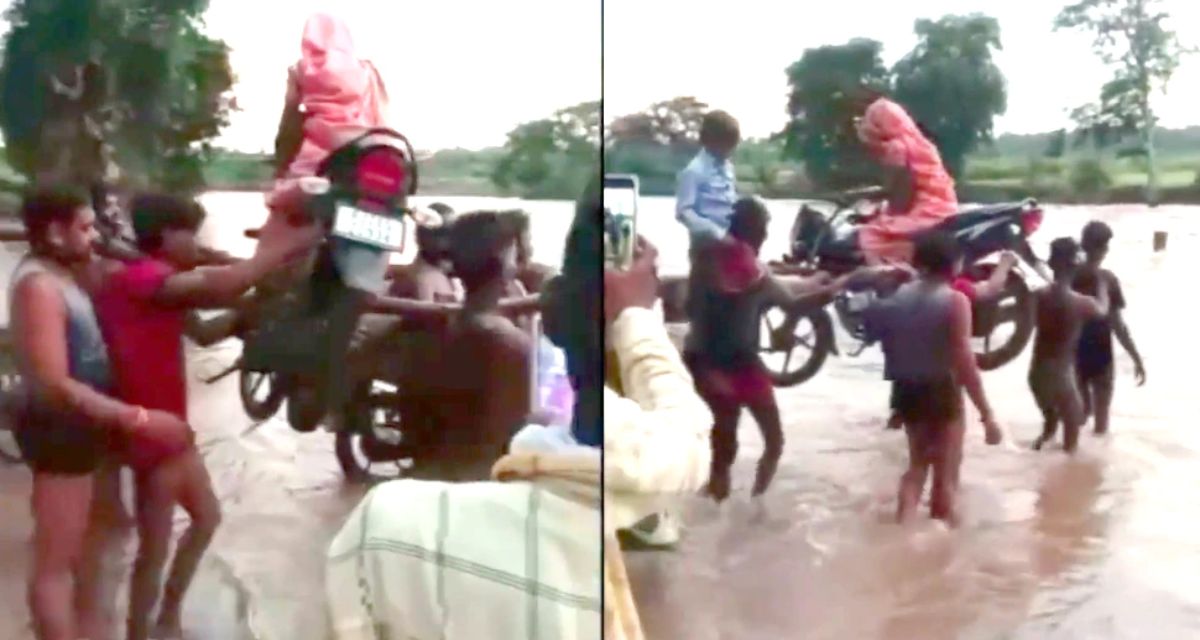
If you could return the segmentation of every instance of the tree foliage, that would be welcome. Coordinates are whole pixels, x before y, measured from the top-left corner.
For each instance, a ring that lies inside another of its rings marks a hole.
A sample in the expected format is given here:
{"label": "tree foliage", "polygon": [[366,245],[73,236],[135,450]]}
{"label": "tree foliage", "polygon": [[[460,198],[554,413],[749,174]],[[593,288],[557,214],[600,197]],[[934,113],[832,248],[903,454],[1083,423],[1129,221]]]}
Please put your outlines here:
{"label": "tree foliage", "polygon": [[581,192],[596,170],[600,143],[600,102],[583,103],[557,111],[550,117],[521,124],[509,133],[504,155],[497,163],[492,174],[492,182],[502,190],[520,193],[524,197],[572,199]]}
{"label": "tree foliage", "polygon": [[1087,31],[1093,35],[1093,49],[1104,62],[1113,68],[1114,76],[1101,88],[1099,102],[1076,109],[1072,115],[1079,127],[1079,140],[1092,140],[1098,147],[1117,144],[1131,137],[1136,137],[1139,154],[1146,156],[1148,169],[1147,200],[1155,201],[1157,188],[1153,133],[1157,121],[1150,101],[1154,93],[1165,90],[1183,55],[1189,51],[1167,25],[1169,18],[1158,0],[1081,0],[1064,8],[1056,18],[1055,28]]}
{"label": "tree foliage", "polygon": [[962,177],[967,155],[981,144],[992,142],[994,117],[1006,111],[1007,97],[1005,78],[992,57],[993,50],[1001,50],[1000,24],[992,17],[976,14],[965,16],[947,16],[937,20],[918,20],[914,27],[919,40],[914,50],[898,62],[894,69],[894,96],[935,138],[945,164],[952,175]]}
{"label": "tree foliage", "polygon": [[616,118],[609,127],[609,134],[606,139],[606,145],[629,143],[649,143],[672,146],[694,146],[698,144],[699,134],[704,115],[709,109],[709,105],[691,96],[675,98],[655,103],[643,111]]}
{"label": "tree foliage", "polygon": [[3,63],[0,67],[0,119],[11,163],[27,177],[33,173],[51,115],[43,108],[51,99],[48,79],[51,74],[93,61],[101,73],[97,85],[104,141],[112,146],[118,164],[129,181],[176,189],[196,188],[202,184],[202,165],[211,152],[209,143],[227,123],[234,104],[230,93],[234,80],[225,42],[205,36],[201,18],[208,0],[15,0],[5,15],[12,26],[4,41]]}
{"label": "tree foliage", "polygon": [[890,85],[890,75],[882,60],[882,44],[874,40],[856,39],[846,44],[808,49],[799,60],[788,68],[787,74],[791,90],[788,105],[790,120],[783,134],[785,154],[804,163],[808,176],[819,185],[835,188],[854,185],[876,180],[877,170],[867,157],[857,139],[852,119],[860,113],[870,94],[886,92]]}

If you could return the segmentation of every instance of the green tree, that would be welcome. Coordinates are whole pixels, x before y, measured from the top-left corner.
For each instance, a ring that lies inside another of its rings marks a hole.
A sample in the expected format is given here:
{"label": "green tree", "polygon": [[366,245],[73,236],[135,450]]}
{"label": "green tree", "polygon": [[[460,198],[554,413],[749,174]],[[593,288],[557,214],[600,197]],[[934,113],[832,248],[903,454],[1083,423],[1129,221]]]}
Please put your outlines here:
{"label": "green tree", "polygon": [[509,133],[504,155],[498,161],[491,175],[493,183],[502,190],[520,193],[523,197],[569,199],[581,192],[594,172],[599,152],[600,138],[600,102],[588,102],[558,111],[548,118],[521,124]]}
{"label": "green tree", "polygon": [[1087,106],[1076,110],[1073,115],[1083,135],[1092,139],[1099,146],[1111,144],[1129,137],[1135,138],[1147,164],[1146,198],[1151,204],[1157,201],[1158,181],[1153,133],[1157,122],[1151,102],[1154,92],[1165,90],[1182,56],[1189,51],[1166,24],[1169,17],[1158,0],[1081,0],[1064,8],[1056,18],[1055,29],[1074,29],[1092,32],[1093,48],[1100,58],[1114,70],[1114,77],[1102,87],[1099,104]]}
{"label": "green tree", "polygon": [[949,172],[956,177],[964,175],[966,157],[982,143],[991,143],[995,116],[1005,113],[1007,96],[1004,76],[992,58],[993,51],[1001,49],[999,23],[992,17],[975,14],[966,16],[947,16],[936,21],[924,19],[916,21],[915,32],[919,39],[915,49],[898,62],[894,69],[894,96],[934,138]]}
{"label": "green tree", "polygon": [[633,142],[666,145],[697,145],[703,117],[709,110],[709,105],[693,97],[687,96],[658,102],[643,111],[616,118],[609,127],[609,134],[606,144]]}
{"label": "green tree", "polygon": [[807,174],[817,185],[827,188],[838,188],[876,181],[878,169],[869,161],[857,139],[853,124],[854,117],[860,114],[870,96],[876,92],[885,93],[890,83],[890,75],[881,58],[882,44],[874,40],[856,39],[846,44],[809,49],[786,70],[791,90],[788,107],[790,120],[783,134],[785,156],[803,163]]}
{"label": "green tree", "polygon": [[1067,139],[1067,131],[1064,129],[1059,129],[1051,134],[1043,154],[1045,158],[1060,158],[1066,153]]}
{"label": "green tree", "polygon": [[[88,108],[89,126],[76,126],[69,145],[79,149],[89,145],[88,136],[109,145],[128,180],[175,189],[193,189],[203,185],[202,167],[212,152],[209,142],[227,123],[234,104],[230,93],[234,80],[225,43],[203,34],[201,17],[209,3],[204,0],[15,0],[4,16],[12,26],[4,41],[3,63],[0,67],[0,119],[11,163],[29,179],[47,152],[45,135],[66,120],[80,116],[46,109],[55,99],[50,78],[72,78],[75,70],[86,66],[96,73],[86,85],[95,102]],[[71,163],[85,162],[86,153],[72,153]]]}

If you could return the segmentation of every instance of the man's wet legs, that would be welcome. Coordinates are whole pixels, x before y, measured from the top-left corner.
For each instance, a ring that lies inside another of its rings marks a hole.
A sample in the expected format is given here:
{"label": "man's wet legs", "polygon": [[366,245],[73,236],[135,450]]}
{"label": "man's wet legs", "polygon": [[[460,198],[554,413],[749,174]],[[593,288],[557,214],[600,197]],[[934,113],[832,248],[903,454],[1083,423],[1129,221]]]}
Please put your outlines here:
{"label": "man's wet legs", "polygon": [[712,406],[714,417],[714,425],[711,433],[712,457],[710,476],[707,491],[712,498],[719,502],[723,501],[729,496],[731,489],[731,469],[738,448],[737,431],[740,415],[740,406],[724,404],[720,406]]}
{"label": "man's wet legs", "polygon": [[752,495],[759,496],[767,490],[776,472],[783,451],[784,439],[778,405],[772,392],[769,398],[753,403],[748,407],[751,414],[758,424],[764,441],[764,452],[758,464]]}
{"label": "man's wet legs", "polygon": [[962,419],[958,418],[943,426],[936,434],[931,458],[933,472],[930,507],[930,514],[933,519],[941,520],[952,526],[958,525],[956,505],[962,459],[962,453],[965,428]]}
{"label": "man's wet legs", "polygon": [[1108,431],[1114,386],[1114,371],[1111,364],[1105,371],[1091,376],[1079,375],[1077,379],[1085,417],[1092,417],[1094,426],[1095,435],[1105,435]]}
{"label": "man's wet legs", "polygon": [[929,458],[930,446],[928,436],[931,426],[922,424],[906,424],[905,429],[909,451],[909,466],[901,478],[898,491],[897,522],[906,523],[918,507],[923,493],[931,462]]}
{"label": "man's wet legs", "polygon": [[34,480],[32,503],[34,518],[34,557],[28,592],[28,597],[35,635],[40,640],[78,640],[78,633],[74,597],[89,520],[93,489],[93,475],[65,475],[37,473]]}

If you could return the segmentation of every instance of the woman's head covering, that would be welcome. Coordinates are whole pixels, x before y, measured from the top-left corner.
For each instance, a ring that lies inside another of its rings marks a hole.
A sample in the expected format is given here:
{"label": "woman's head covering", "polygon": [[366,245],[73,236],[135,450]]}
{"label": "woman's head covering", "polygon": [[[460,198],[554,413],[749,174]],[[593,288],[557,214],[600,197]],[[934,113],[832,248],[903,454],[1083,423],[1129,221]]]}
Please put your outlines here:
{"label": "woman's head covering", "polygon": [[916,123],[903,107],[892,101],[885,98],[880,98],[872,102],[865,112],[858,126],[860,139],[869,146],[881,145],[891,140],[916,135],[921,135]]}
{"label": "woman's head covering", "polygon": [[936,154],[936,146],[924,135],[916,122],[902,106],[886,98],[877,98],[867,109],[857,124],[859,138],[873,154],[885,163],[901,165],[905,163],[909,151],[918,148],[931,150]]}
{"label": "woman's head covering", "polygon": [[386,95],[379,75],[372,65],[358,58],[353,39],[345,22],[328,14],[318,13],[311,16],[305,24],[301,45],[301,57],[297,66],[298,82],[303,103],[309,116],[316,116],[325,124],[370,127],[379,126],[382,122]]}

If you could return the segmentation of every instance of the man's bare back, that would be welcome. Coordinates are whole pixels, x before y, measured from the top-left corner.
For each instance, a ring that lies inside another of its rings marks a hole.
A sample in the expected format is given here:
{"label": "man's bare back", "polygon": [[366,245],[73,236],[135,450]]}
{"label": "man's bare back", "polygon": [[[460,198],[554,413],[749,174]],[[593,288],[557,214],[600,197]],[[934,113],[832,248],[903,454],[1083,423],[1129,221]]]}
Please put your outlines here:
{"label": "man's bare back", "polygon": [[1080,428],[1086,419],[1076,382],[1075,369],[1076,351],[1083,326],[1087,321],[1107,315],[1109,304],[1107,287],[1101,284],[1095,298],[1072,291],[1071,285],[1077,266],[1077,246],[1072,238],[1061,238],[1052,242],[1050,263],[1055,279],[1054,283],[1037,291],[1034,295],[1036,310],[1036,331],[1032,362],[1028,380],[1031,390],[1044,418],[1043,432],[1033,446],[1037,450],[1054,437],[1059,420],[1064,423],[1064,449],[1069,452],[1075,449]]}

